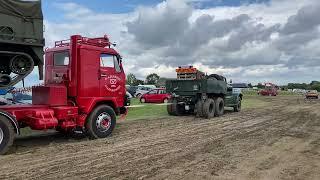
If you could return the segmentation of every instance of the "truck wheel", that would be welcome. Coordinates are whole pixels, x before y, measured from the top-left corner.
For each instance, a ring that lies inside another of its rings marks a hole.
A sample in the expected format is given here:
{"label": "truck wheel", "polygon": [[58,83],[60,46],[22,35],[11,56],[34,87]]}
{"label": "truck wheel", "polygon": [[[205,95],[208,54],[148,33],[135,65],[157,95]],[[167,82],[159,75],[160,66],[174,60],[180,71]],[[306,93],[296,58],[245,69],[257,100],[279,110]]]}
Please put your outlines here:
{"label": "truck wheel", "polygon": [[215,116],[218,117],[223,115],[224,113],[224,102],[223,98],[219,97],[215,99]]}
{"label": "truck wheel", "polygon": [[89,136],[89,138],[93,139],[100,138],[104,138],[110,135],[112,132],[116,124],[116,115],[114,111],[110,106],[104,105],[100,105],[93,110],[89,116],[86,123],[86,129]]}
{"label": "truck wheel", "polygon": [[6,154],[10,147],[13,143],[15,136],[15,134],[14,129],[12,125],[6,117],[0,116],[0,155]]}
{"label": "truck wheel", "polygon": [[208,118],[213,118],[215,114],[215,103],[213,99],[210,98],[206,100],[203,105],[203,117],[207,118],[210,119]]}
{"label": "truck wheel", "polygon": [[236,106],[234,106],[234,112],[240,112],[241,110],[241,100],[240,98]]}
{"label": "truck wheel", "polygon": [[174,115],[172,108],[173,106],[173,99],[169,99],[168,103],[169,103],[167,106],[167,111],[169,115]]}
{"label": "truck wheel", "polygon": [[167,110],[169,115],[179,116],[183,115],[184,111],[184,108],[180,105],[178,103],[177,99],[170,99],[170,103],[172,104],[167,105]]}
{"label": "truck wheel", "polygon": [[203,117],[203,106],[204,102],[203,104],[202,100],[198,100],[197,104],[196,102],[196,108],[195,106],[196,112],[196,116],[199,117]]}

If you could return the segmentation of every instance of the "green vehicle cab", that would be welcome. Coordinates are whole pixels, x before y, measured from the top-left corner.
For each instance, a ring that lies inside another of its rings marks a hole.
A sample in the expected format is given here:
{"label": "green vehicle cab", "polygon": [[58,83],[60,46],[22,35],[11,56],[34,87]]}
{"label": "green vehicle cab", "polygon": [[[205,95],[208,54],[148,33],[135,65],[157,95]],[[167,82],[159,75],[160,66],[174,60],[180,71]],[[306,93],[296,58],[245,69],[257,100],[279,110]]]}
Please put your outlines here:
{"label": "green vehicle cab", "polygon": [[224,114],[224,107],[232,107],[235,112],[239,112],[241,109],[241,102],[243,97],[242,93],[238,91],[234,91],[232,87],[227,84],[226,78],[220,75],[214,74],[210,75],[206,75],[202,72],[191,66],[184,68],[180,67],[176,70],[177,72],[177,79],[171,80],[166,81],[166,91],[172,95],[172,98],[168,101],[170,102],[167,106],[168,114],[177,116],[185,114],[194,114],[199,117],[210,118],[221,116]]}

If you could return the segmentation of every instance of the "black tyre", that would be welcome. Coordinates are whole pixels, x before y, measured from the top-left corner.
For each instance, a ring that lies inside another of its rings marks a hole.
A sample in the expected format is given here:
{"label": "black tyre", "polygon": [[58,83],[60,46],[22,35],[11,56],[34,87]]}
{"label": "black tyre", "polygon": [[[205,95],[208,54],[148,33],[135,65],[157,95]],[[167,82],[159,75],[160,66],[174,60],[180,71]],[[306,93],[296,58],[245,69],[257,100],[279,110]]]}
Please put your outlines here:
{"label": "black tyre", "polygon": [[89,137],[89,138],[93,139],[100,138],[104,138],[110,135],[112,132],[116,124],[116,115],[114,111],[110,106],[104,105],[100,105],[94,109],[88,117],[87,119],[86,126],[87,133]]}
{"label": "black tyre", "polygon": [[183,106],[178,103],[177,99],[171,99],[169,102],[172,104],[167,105],[167,110],[169,115],[180,116],[184,114],[184,110],[185,111]]}
{"label": "black tyre", "polygon": [[234,112],[240,112],[241,110],[241,100],[240,97],[236,106],[234,106]]}
{"label": "black tyre", "polygon": [[203,104],[204,104],[202,100],[198,100],[197,104],[196,102],[196,108],[195,106],[196,112],[196,116],[199,117],[203,117]]}
{"label": "black tyre", "polygon": [[203,105],[203,117],[206,118],[213,118],[215,114],[215,101],[212,99],[210,98],[206,100]]}
{"label": "black tyre", "polygon": [[140,98],[140,103],[146,103],[146,99],[144,98]]}
{"label": "black tyre", "polygon": [[224,99],[220,97],[219,97],[215,99],[215,116],[218,117],[223,115],[224,113],[224,106],[225,102],[224,104]]}
{"label": "black tyre", "polygon": [[172,106],[173,108],[172,102],[173,104],[173,99],[169,99],[167,107],[167,111],[169,115],[174,115],[173,110],[173,109]]}
{"label": "black tyre", "polygon": [[6,117],[2,116],[0,116],[0,155],[6,154],[8,151],[10,147],[13,143],[15,136],[15,132],[13,127],[10,121]]}

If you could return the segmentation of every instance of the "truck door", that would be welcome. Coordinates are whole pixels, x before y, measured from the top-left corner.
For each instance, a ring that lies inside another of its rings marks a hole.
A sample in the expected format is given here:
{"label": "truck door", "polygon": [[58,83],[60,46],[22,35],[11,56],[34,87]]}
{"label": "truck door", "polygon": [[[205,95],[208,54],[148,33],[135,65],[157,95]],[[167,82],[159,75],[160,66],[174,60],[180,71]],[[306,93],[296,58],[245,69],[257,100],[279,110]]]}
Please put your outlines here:
{"label": "truck door", "polygon": [[62,83],[64,79],[68,76],[69,64],[70,59],[69,56],[69,51],[65,50],[66,51],[59,51],[51,53],[46,54],[46,67],[45,80],[45,84],[58,84]]}
{"label": "truck door", "polygon": [[100,68],[99,72],[100,80],[100,96],[103,97],[111,97],[116,98],[116,100],[119,106],[124,104],[124,100],[125,92],[125,79],[123,71],[120,66],[119,64],[119,60],[116,55],[106,54],[101,54],[100,57]]}

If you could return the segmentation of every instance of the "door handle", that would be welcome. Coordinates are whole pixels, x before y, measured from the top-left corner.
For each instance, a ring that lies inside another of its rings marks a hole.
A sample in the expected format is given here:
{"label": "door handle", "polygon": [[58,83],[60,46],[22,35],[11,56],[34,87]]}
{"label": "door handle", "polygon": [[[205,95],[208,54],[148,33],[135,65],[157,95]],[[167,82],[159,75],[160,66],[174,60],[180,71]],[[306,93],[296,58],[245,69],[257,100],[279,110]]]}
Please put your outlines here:
{"label": "door handle", "polygon": [[107,77],[107,75],[103,74],[101,74],[101,77]]}

